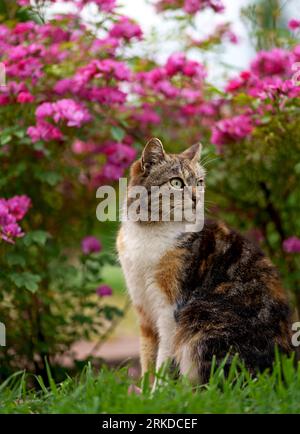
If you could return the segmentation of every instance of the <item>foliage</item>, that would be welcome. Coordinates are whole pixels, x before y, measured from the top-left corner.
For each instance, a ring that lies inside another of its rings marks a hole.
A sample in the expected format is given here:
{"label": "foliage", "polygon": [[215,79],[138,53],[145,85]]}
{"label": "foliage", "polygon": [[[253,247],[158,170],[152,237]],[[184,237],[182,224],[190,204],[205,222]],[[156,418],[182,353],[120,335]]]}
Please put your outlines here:
{"label": "foliage", "polygon": [[[1,25],[1,58],[6,68],[7,86],[1,89],[0,99],[1,139],[0,151],[1,165],[0,183],[4,198],[0,200],[0,286],[0,319],[6,326],[8,348],[0,351],[1,373],[4,377],[11,371],[20,367],[45,375],[44,357],[48,355],[50,362],[60,353],[69,350],[72,343],[82,338],[89,339],[94,335],[99,339],[106,333],[110,323],[123,314],[120,310],[101,301],[110,293],[107,287],[99,286],[103,282],[101,272],[103,265],[114,262],[109,253],[101,252],[101,244],[93,248],[83,240],[83,254],[80,254],[80,242],[83,237],[93,231],[95,207],[94,201],[95,193],[91,186],[91,172],[98,167],[99,173],[107,151],[107,159],[114,161],[111,169],[106,164],[109,180],[114,179],[114,168],[120,174],[135,155],[135,151],[124,144],[115,143],[113,137],[123,138],[123,133],[112,123],[108,122],[106,128],[99,128],[107,117],[114,118],[112,105],[103,118],[98,112],[100,105],[90,102],[89,109],[83,104],[84,97],[75,99],[59,97],[53,89],[61,77],[65,77],[97,57],[102,58],[103,74],[97,79],[123,99],[123,93],[114,85],[118,80],[113,77],[109,78],[111,67],[116,67],[117,61],[110,60],[110,48],[100,56],[90,46],[100,41],[86,28],[81,27],[79,16],[71,18],[62,17],[51,24],[47,24],[30,21],[23,22],[11,21]],[[87,157],[79,151],[82,136],[90,140],[101,133],[103,138],[97,137],[98,149]],[[98,120],[92,126],[84,127],[92,118],[91,111]],[[111,138],[110,142],[104,143],[106,139]],[[123,79],[118,69],[119,78]],[[110,14],[108,20],[112,22]]]}
{"label": "foliage", "polygon": [[[9,245],[4,249],[5,261],[1,261],[1,304],[3,308],[1,319],[6,326],[8,351],[1,351],[1,374],[5,376],[12,370],[17,369],[21,366],[29,371],[44,375],[44,358],[50,355],[52,360],[55,355],[68,352],[69,356],[73,356],[70,350],[71,344],[79,339],[90,339],[92,335],[100,339],[101,335],[106,333],[110,323],[116,317],[122,316],[122,311],[115,307],[105,303],[103,297],[110,294],[102,290],[108,286],[101,286],[95,290],[102,278],[102,269],[104,264],[112,260],[104,252],[96,253],[82,254],[77,262],[71,263],[44,231],[29,231],[22,239],[17,242],[13,252]],[[38,259],[42,249],[44,261]]]}

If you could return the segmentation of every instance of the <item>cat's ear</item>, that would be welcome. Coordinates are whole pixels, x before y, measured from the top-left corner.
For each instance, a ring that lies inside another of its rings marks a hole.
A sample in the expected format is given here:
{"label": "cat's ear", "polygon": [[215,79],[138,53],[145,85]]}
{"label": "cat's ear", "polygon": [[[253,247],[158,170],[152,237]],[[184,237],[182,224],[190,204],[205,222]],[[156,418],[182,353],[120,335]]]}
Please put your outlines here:
{"label": "cat's ear", "polygon": [[164,160],[166,160],[166,154],[163,147],[162,142],[157,138],[151,138],[146,144],[142,154],[141,163],[142,169],[144,170],[150,167],[155,164],[159,163]]}
{"label": "cat's ear", "polygon": [[198,143],[193,145],[184,151],[180,154],[182,158],[188,159],[192,162],[195,163],[199,162],[202,150],[202,146],[201,143]]}

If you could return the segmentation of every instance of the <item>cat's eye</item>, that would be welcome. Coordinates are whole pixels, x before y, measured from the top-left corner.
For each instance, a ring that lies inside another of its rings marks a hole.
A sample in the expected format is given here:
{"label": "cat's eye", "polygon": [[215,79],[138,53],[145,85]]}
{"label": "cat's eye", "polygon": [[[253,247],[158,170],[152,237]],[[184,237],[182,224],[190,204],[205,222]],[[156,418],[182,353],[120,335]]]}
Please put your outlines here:
{"label": "cat's eye", "polygon": [[204,180],[205,179],[201,178],[197,180],[197,186],[204,186]]}
{"label": "cat's eye", "polygon": [[177,189],[182,189],[184,186],[184,181],[183,183],[182,179],[178,178],[172,178],[170,181],[171,186]]}

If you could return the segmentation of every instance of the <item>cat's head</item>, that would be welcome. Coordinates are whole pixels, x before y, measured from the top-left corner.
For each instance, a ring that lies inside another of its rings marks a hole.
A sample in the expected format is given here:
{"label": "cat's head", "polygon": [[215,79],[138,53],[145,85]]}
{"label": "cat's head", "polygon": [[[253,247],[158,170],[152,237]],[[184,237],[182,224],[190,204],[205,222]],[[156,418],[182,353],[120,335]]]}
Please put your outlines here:
{"label": "cat's head", "polygon": [[[184,204],[182,199],[180,199],[180,195],[189,190],[192,198],[190,205],[191,208],[195,207],[195,203],[198,198],[197,194],[204,189],[204,185],[205,171],[199,162],[201,153],[201,144],[197,144],[193,145],[181,153],[177,154],[170,154],[165,151],[162,142],[156,138],[152,138],[147,143],[140,158],[133,163],[130,172],[129,192],[136,187],[142,187],[147,191],[149,212],[152,203],[152,211],[161,207],[163,200],[170,196],[170,210],[171,220],[174,220],[174,210],[183,208]],[[155,198],[153,195],[153,187],[159,187],[160,194]],[[159,214],[159,221],[162,219],[161,208]],[[133,200],[129,199],[127,204],[131,204]],[[152,220],[149,215],[149,221],[154,221]]]}

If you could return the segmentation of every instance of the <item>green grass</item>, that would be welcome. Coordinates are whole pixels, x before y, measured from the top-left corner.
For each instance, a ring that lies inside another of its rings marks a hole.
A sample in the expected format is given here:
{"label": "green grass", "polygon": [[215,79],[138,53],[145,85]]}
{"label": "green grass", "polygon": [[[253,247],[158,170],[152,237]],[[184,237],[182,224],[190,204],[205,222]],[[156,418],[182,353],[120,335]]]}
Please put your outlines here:
{"label": "green grass", "polygon": [[282,362],[277,360],[272,373],[264,373],[255,378],[251,378],[248,372],[240,366],[235,358],[228,378],[225,378],[222,367],[218,368],[211,377],[209,384],[193,389],[186,379],[176,381],[164,376],[164,382],[155,393],[151,393],[150,385],[146,378],[143,385],[143,391],[141,395],[132,394],[128,395],[128,388],[132,382],[127,373],[127,367],[120,370],[110,370],[106,368],[95,374],[90,365],[86,366],[81,375],[74,379],[68,378],[57,386],[53,381],[49,372],[49,379],[50,387],[46,388],[44,382],[39,378],[39,391],[28,390],[26,384],[31,377],[24,373],[17,373],[0,386],[0,413],[7,413],[181,413],[300,413],[300,366],[294,368],[292,359],[283,358]]}

